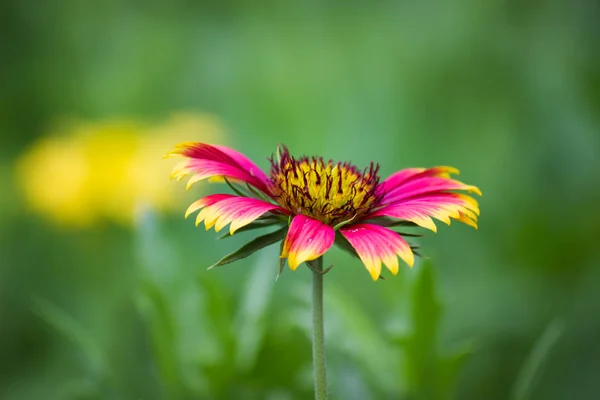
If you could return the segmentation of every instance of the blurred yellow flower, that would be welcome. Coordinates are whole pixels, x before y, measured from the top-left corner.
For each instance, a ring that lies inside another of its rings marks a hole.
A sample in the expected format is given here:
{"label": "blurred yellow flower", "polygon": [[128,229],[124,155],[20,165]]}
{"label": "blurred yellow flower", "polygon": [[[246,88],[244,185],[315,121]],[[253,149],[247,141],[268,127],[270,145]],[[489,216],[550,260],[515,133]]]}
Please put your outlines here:
{"label": "blurred yellow flower", "polygon": [[96,123],[80,122],[68,124],[37,141],[16,163],[17,180],[22,189],[27,205],[34,211],[48,217],[57,223],[68,226],[87,227],[108,219],[127,225],[133,222],[136,212],[141,207],[163,210],[173,209],[176,199],[166,187],[168,180],[159,177],[168,177],[173,166],[163,160],[164,149],[174,141],[184,140],[223,141],[223,130],[218,120],[211,116],[191,114],[176,114],[159,126],[151,127],[136,121],[126,120]]}

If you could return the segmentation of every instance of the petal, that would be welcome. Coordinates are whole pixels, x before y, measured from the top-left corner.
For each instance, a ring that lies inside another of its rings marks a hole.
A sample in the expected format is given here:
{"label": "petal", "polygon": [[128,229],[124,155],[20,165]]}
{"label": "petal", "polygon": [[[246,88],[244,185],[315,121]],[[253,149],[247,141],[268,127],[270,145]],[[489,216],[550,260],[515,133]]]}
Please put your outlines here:
{"label": "petal", "polygon": [[257,188],[267,194],[271,194],[271,182],[267,175],[249,159],[235,150],[222,146],[208,145],[210,144],[189,142],[177,145],[167,156],[181,155],[187,158],[185,161],[176,165],[172,173],[171,177],[179,180],[187,175],[192,174],[191,178],[188,182],[188,188],[196,182],[208,178],[218,176],[225,177],[249,183]]}
{"label": "petal", "polygon": [[314,260],[322,255],[333,245],[335,238],[335,232],[333,228],[319,221],[303,215],[296,215],[291,222],[286,239],[283,246],[281,258],[288,258],[288,262],[290,269],[295,270],[302,262]]}
{"label": "petal", "polygon": [[373,280],[377,280],[381,272],[382,261],[395,276],[398,272],[398,265],[397,256],[401,257],[411,268],[414,263],[414,256],[410,247],[406,241],[397,233],[381,226],[370,224],[358,224],[340,229],[341,233],[354,248],[369,272]]}
{"label": "petal", "polygon": [[230,165],[219,162],[206,160],[194,160],[196,159],[187,161],[185,169],[178,173],[177,178],[179,179],[188,174],[193,174],[187,184],[186,189],[189,190],[193,184],[204,179],[216,176],[232,178],[232,180],[236,180],[246,182],[255,185],[251,180],[246,172]]}
{"label": "petal", "polygon": [[470,196],[452,191],[463,190],[481,195],[481,191],[476,187],[450,178],[451,173],[456,175],[459,171],[451,167],[436,167],[427,169],[420,169],[416,168],[403,170],[392,175],[378,186],[378,190],[381,197],[379,208],[363,219],[381,216],[385,216],[410,221],[420,226],[436,231],[432,217],[449,224],[451,219],[455,219],[475,227],[479,210],[477,202]]}
{"label": "petal", "polygon": [[450,174],[456,174],[460,171],[451,167],[436,167],[428,169],[410,169],[399,171],[391,176],[379,185],[378,190],[383,196],[381,203],[386,204],[423,194],[442,191],[455,190],[464,190],[481,195],[481,191],[476,187],[471,185],[467,185],[459,181],[450,178]]}
{"label": "petal", "polygon": [[214,204],[224,199],[231,197],[233,195],[223,194],[213,194],[215,195],[210,195],[200,199],[191,204],[186,211],[185,218],[186,218],[191,214],[196,211],[207,206]]}
{"label": "petal", "polygon": [[382,203],[392,203],[409,198],[430,193],[452,190],[463,190],[481,195],[481,191],[476,187],[471,185],[467,185],[459,181],[447,178],[435,177],[426,177],[422,178],[411,180],[397,187],[393,190],[385,194]]}
{"label": "petal", "polygon": [[278,206],[258,199],[225,194],[215,194],[203,198],[193,203],[186,212],[186,217],[197,210],[201,209],[196,219],[196,225],[204,221],[207,230],[214,226],[217,232],[230,223],[230,234],[234,234],[236,230],[252,222],[267,212],[275,210],[285,212],[287,211]]}
{"label": "petal", "polygon": [[445,166],[436,167],[427,169],[423,168],[410,168],[401,170],[391,175],[379,185],[379,189],[384,193],[388,192],[400,186],[412,178],[421,176],[439,176],[449,178],[450,174],[458,174],[459,172],[456,168]]}
{"label": "petal", "polygon": [[266,185],[270,185],[270,178],[251,160],[241,153],[233,149],[223,146],[215,145],[213,146],[230,156],[233,159],[246,171],[251,175],[256,177],[266,184]]}
{"label": "petal", "polygon": [[469,225],[476,227],[477,217],[479,210],[477,201],[471,197],[460,193],[437,192],[432,194],[426,194],[405,200],[399,200],[394,203],[383,207],[368,215],[367,218],[383,216],[410,221],[420,226],[436,231],[435,225],[431,219],[433,217],[450,225],[450,219],[456,219]]}
{"label": "petal", "polygon": [[387,178],[379,185],[379,189],[383,192],[388,192],[401,184],[411,177],[425,170],[424,168],[409,168],[398,171]]}

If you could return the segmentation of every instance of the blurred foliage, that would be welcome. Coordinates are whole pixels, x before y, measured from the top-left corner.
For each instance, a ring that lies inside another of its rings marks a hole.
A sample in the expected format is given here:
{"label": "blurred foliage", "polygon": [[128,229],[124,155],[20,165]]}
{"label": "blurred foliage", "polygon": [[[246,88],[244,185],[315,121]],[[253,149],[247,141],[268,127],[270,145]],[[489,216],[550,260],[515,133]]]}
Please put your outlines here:
{"label": "blurred foliage", "polygon": [[[237,148],[266,168],[265,158],[283,141],[296,154],[315,154],[364,166],[375,158],[385,176],[403,167],[453,165],[463,172],[461,179],[482,188],[480,231],[456,224],[418,240],[426,261],[374,285],[360,263],[337,249],[328,253],[324,263],[337,265],[326,275],[326,330],[331,399],[596,399],[600,397],[600,303],[597,299],[600,282],[600,58],[599,4],[588,0],[520,2],[514,1],[334,2],[144,2],[58,0],[51,2],[6,0],[0,6],[0,301],[0,399],[291,399],[311,397],[309,270],[284,271],[275,284],[278,266],[276,245],[234,264],[204,270],[254,236],[251,231],[220,242],[182,218],[188,199],[165,208],[157,201],[136,201],[139,191],[123,172],[134,166],[155,194],[178,197],[184,193],[183,185],[168,181],[169,162],[159,158],[180,140],[207,140],[206,132],[193,126],[183,139],[172,124],[171,115],[214,115],[226,125],[209,139]],[[85,178],[86,202],[54,203],[68,194],[80,160],[93,160],[96,173]],[[90,218],[86,224],[54,223],[61,207],[73,216]],[[99,211],[106,202],[117,204],[118,213]],[[119,128],[109,141],[95,132]],[[208,189],[203,185],[190,191],[194,199]],[[216,184],[210,190],[224,190],[227,186]]]}

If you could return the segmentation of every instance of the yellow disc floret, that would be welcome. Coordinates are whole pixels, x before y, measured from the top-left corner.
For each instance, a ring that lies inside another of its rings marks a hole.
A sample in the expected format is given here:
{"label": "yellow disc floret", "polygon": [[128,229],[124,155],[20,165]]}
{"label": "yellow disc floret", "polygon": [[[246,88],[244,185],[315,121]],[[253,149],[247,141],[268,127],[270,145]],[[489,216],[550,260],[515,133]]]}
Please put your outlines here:
{"label": "yellow disc floret", "polygon": [[362,172],[352,165],[347,163],[324,162],[322,158],[310,157],[303,157],[295,160],[284,147],[277,160],[272,160],[271,177],[274,187],[275,197],[280,205],[295,214],[303,214],[319,220],[329,225],[333,225],[359,217],[367,213],[376,202],[377,197],[375,191],[379,179],[377,175],[378,165],[372,164]]}

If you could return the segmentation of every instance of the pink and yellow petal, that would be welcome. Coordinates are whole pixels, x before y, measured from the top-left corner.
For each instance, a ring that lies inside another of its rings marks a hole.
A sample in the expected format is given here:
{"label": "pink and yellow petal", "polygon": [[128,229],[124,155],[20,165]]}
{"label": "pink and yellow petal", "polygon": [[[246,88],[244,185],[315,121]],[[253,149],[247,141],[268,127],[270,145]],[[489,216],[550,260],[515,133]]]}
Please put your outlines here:
{"label": "pink and yellow petal", "polygon": [[265,173],[249,159],[240,153],[232,149],[222,146],[217,146],[201,143],[191,143],[187,142],[176,146],[167,156],[181,155],[187,158],[184,162],[178,164],[174,169],[171,176],[176,179],[179,180],[186,176],[191,174],[192,176],[187,185],[188,190],[195,183],[206,178],[221,177],[226,177],[233,180],[249,183],[265,193],[271,194],[271,184],[269,179]]}
{"label": "pink and yellow petal", "polygon": [[381,204],[383,205],[392,203],[421,195],[439,192],[444,192],[456,190],[462,190],[481,195],[481,191],[475,186],[465,184],[457,180],[451,179],[450,176],[460,172],[452,167],[442,166],[427,169],[413,168],[399,171],[389,177],[379,185],[379,192],[382,196]]}
{"label": "pink and yellow petal", "polygon": [[203,220],[207,230],[214,226],[217,232],[230,223],[230,233],[234,234],[236,230],[252,222],[267,212],[276,210],[286,212],[281,207],[258,199],[222,194],[208,196],[193,203],[188,209],[186,216],[200,209],[201,209],[196,219],[196,225],[199,225]]}
{"label": "pink and yellow petal", "polygon": [[191,214],[196,211],[204,207],[209,206],[218,202],[224,199],[231,197],[231,195],[223,194],[213,194],[215,195],[210,195],[202,198],[192,203],[187,209],[185,215],[185,219]]}
{"label": "pink and yellow petal", "polygon": [[270,180],[268,176],[251,160],[247,157],[241,153],[233,149],[223,146],[215,145],[213,146],[226,154],[236,161],[242,168],[253,176],[257,178],[261,181],[267,186],[270,184]]}
{"label": "pink and yellow petal", "polygon": [[296,215],[292,220],[282,250],[281,258],[287,258],[290,269],[295,270],[302,262],[314,260],[321,256],[333,245],[335,238],[335,232],[333,228],[319,221],[303,215]]}
{"label": "pink and yellow petal", "polygon": [[381,194],[380,207],[364,219],[379,216],[384,216],[409,221],[426,228],[436,231],[432,217],[449,225],[452,218],[475,227],[479,210],[477,201],[473,197],[454,191],[465,191],[481,195],[481,191],[476,187],[450,178],[450,174],[457,174],[458,170],[451,167],[437,167],[423,170],[415,169],[402,170],[394,174],[381,184]]}
{"label": "pink and yellow petal", "polygon": [[396,187],[403,183],[408,179],[424,171],[424,168],[407,168],[399,171],[393,174],[384,180],[379,186],[381,190],[387,192],[392,190]]}
{"label": "pink and yellow petal", "polygon": [[203,160],[189,160],[187,169],[192,175],[187,184],[186,189],[188,190],[195,183],[202,180],[216,176],[229,178],[240,181],[247,182],[256,186],[251,178],[246,171],[240,169],[232,166],[215,161]]}
{"label": "pink and yellow petal", "polygon": [[382,202],[389,204],[410,198],[427,194],[457,190],[461,190],[481,195],[481,191],[476,186],[468,185],[456,180],[436,176],[434,177],[426,177],[412,180],[389,191],[383,197]]}
{"label": "pink and yellow petal", "polygon": [[340,229],[341,233],[354,248],[370,274],[373,280],[377,280],[381,273],[381,266],[382,262],[395,276],[398,272],[398,262],[397,257],[402,258],[408,265],[412,267],[414,263],[414,255],[409,245],[399,234],[381,226],[370,224],[359,224]]}
{"label": "pink and yellow petal", "polygon": [[436,177],[450,178],[450,174],[459,174],[459,170],[453,167],[445,166],[440,166],[427,169],[423,168],[410,168],[401,170],[393,174],[384,180],[380,185],[381,190],[384,192],[389,192],[415,178],[427,177],[438,176]]}
{"label": "pink and yellow petal", "polygon": [[397,202],[379,209],[368,216],[368,218],[379,216],[389,217],[402,220],[410,221],[420,226],[436,231],[436,227],[430,217],[432,217],[449,224],[451,219],[455,219],[472,226],[476,223],[479,212],[478,206],[475,200],[468,196],[456,193],[442,193],[431,194],[402,201]]}

